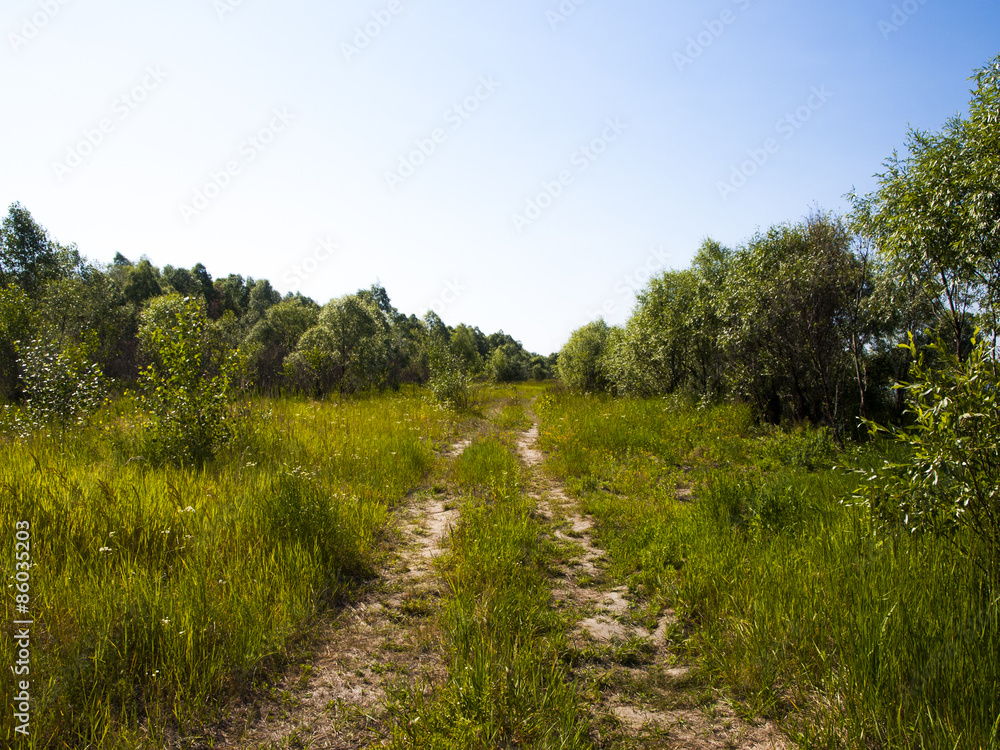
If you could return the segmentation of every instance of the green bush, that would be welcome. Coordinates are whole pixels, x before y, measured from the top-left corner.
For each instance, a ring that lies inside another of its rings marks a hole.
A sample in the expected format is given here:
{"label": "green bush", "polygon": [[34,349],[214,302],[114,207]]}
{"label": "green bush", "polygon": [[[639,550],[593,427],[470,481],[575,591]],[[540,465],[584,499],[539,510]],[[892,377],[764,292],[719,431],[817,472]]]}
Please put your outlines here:
{"label": "green bush", "polygon": [[445,347],[440,346],[431,348],[429,355],[429,360],[431,375],[428,385],[437,400],[459,410],[468,408],[470,401],[470,389],[471,379],[462,360]]}
{"label": "green bush", "polygon": [[23,434],[42,427],[57,426],[64,429],[72,423],[79,423],[102,405],[106,391],[103,376],[98,365],[87,361],[82,350],[78,348],[65,348],[52,340],[17,346],[25,397],[24,408],[19,415],[18,422]]}
{"label": "green bush", "polygon": [[153,326],[145,320],[140,339],[156,354],[151,364],[142,371],[140,381],[143,391],[143,403],[151,416],[149,435],[153,454],[180,462],[192,461],[199,464],[211,458],[230,438],[233,432],[232,417],[229,406],[234,390],[233,384],[243,364],[238,351],[227,351],[205,346],[207,319],[199,300],[187,298],[179,303],[169,317]]}
{"label": "green bush", "polygon": [[604,320],[598,320],[573,331],[569,340],[560,352],[557,367],[559,376],[567,387],[580,391],[591,392],[608,390],[610,386],[603,360],[609,342],[610,330]]}
{"label": "green bush", "polygon": [[[889,526],[903,525],[911,531],[943,536],[954,542],[969,559],[986,573],[994,590],[1000,581],[1000,408],[998,367],[983,341],[974,339],[970,354],[963,360],[939,341],[920,354],[911,335],[908,348],[915,361],[911,382],[898,386],[907,392],[912,425],[892,429],[868,422],[873,431],[888,434],[911,449],[907,460],[887,463],[873,472],[860,496],[880,521]],[[934,358],[935,365],[928,365],[928,354]]]}

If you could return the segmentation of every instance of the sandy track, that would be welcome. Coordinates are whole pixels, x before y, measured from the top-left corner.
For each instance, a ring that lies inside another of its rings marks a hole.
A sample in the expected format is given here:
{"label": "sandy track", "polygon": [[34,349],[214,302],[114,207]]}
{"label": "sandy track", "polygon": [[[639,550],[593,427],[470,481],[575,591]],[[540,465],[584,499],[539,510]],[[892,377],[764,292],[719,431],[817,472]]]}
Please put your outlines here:
{"label": "sandy track", "polygon": [[[230,719],[214,733],[214,748],[253,748],[306,747],[312,750],[365,748],[384,738],[388,729],[385,705],[389,688],[400,680],[412,685],[415,679],[431,687],[447,676],[436,621],[437,603],[442,593],[433,562],[442,551],[449,529],[458,516],[457,504],[449,494],[420,493],[397,512],[393,549],[375,585],[357,601],[336,612],[316,629],[310,645],[311,659],[283,676],[267,695],[261,695],[234,709]],[[469,445],[468,440],[455,444],[444,458],[454,459]]]}
{"label": "sandy track", "polygon": [[[447,491],[418,493],[396,513],[394,545],[376,584],[355,602],[338,611],[316,629],[303,664],[289,670],[268,692],[234,708],[228,721],[217,727],[212,738],[214,748],[263,748],[357,749],[379,744],[389,731],[385,704],[394,683],[421,684],[431,691],[447,677],[436,616],[442,586],[433,564],[458,516],[457,498]],[[667,748],[763,750],[789,747],[772,723],[749,725],[736,716],[730,705],[692,678],[689,668],[670,652],[667,636],[674,623],[673,611],[662,612],[655,625],[642,617],[626,588],[607,585],[605,553],[592,540],[593,524],[559,483],[544,474],[544,455],[537,447],[537,424],[517,436],[518,451],[528,471],[530,491],[552,538],[563,552],[554,591],[556,603],[574,624],[569,641],[577,655],[573,673],[591,701],[598,748],[662,747]],[[443,456],[454,460],[470,443],[462,440]]]}
{"label": "sandy track", "polygon": [[688,667],[671,653],[666,636],[676,620],[672,609],[661,614],[651,631],[637,621],[641,614],[625,588],[607,586],[605,553],[592,540],[593,524],[558,482],[543,473],[544,455],[537,447],[538,423],[518,436],[518,452],[531,475],[530,484],[540,515],[548,521],[553,539],[566,550],[560,580],[553,591],[557,602],[575,623],[570,642],[583,656],[575,670],[582,685],[594,686],[592,711],[602,736],[595,738],[602,747],[660,747],[705,750],[724,748],[731,750],[782,750],[790,746],[772,722],[750,725],[739,718],[729,703],[697,683]]}

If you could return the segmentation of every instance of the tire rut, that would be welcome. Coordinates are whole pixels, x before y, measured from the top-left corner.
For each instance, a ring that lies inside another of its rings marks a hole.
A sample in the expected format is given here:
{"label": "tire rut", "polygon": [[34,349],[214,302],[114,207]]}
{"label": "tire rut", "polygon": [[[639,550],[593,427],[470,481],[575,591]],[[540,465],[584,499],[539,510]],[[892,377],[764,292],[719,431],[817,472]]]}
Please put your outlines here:
{"label": "tire rut", "polygon": [[550,524],[553,541],[563,549],[565,562],[560,566],[560,578],[553,591],[557,606],[566,611],[575,623],[569,641],[580,657],[574,670],[584,689],[590,691],[599,747],[660,747],[699,750],[783,750],[790,745],[773,722],[748,723],[740,718],[729,703],[700,684],[688,665],[671,652],[667,638],[677,619],[672,609],[661,614],[652,630],[642,626],[640,608],[630,599],[628,587],[607,587],[607,555],[592,541],[593,522],[568,495],[561,484],[544,473],[545,456],[537,446],[539,424],[532,413],[533,427],[518,434],[517,445],[522,459],[531,474],[532,495],[537,501],[539,514]]}
{"label": "tire rut", "polygon": [[[443,552],[449,531],[459,515],[458,504],[447,492],[420,491],[397,509],[392,531],[394,542],[376,582],[358,600],[329,614],[315,630],[308,649],[312,658],[281,676],[266,695],[258,695],[232,711],[230,719],[216,731],[212,747],[259,750],[293,747],[346,750],[367,747],[388,736],[387,696],[395,683],[417,679],[431,688],[445,679],[446,674],[436,617],[442,584],[435,571],[433,562]],[[449,462],[461,454],[470,442],[463,439],[441,456]]]}

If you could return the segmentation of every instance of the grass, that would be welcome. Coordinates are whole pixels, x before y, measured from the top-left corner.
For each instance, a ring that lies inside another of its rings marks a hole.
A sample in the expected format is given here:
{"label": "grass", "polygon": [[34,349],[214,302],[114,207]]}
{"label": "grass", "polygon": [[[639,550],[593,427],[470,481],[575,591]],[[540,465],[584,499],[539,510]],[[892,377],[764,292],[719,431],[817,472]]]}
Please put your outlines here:
{"label": "grass", "polygon": [[[437,445],[451,432],[451,417],[411,392],[399,395],[320,403],[287,400],[257,403],[251,425],[224,454],[203,469],[151,465],[137,450],[134,408],[126,401],[109,407],[95,426],[69,434],[65,440],[39,435],[24,443],[0,439],[0,525],[13,536],[14,523],[26,521],[31,525],[32,733],[24,747],[161,745],[170,737],[196,735],[202,723],[215,719],[230,695],[249,689],[281,661],[290,645],[322,609],[346,596],[373,573],[390,508],[427,475]],[[12,711],[0,713],[0,738],[15,740]],[[0,660],[13,664],[13,641],[0,639]],[[0,691],[14,696],[12,671],[0,674]],[[13,543],[3,545],[3,568],[13,570]],[[5,621],[17,620],[10,595],[5,598]]]}
{"label": "grass", "polygon": [[[773,718],[804,748],[945,748],[995,750],[1000,746],[1000,643],[997,596],[947,540],[875,531],[865,510],[846,502],[861,476],[835,467],[870,467],[884,458],[890,446],[838,452],[824,431],[806,428],[778,431],[756,427],[747,410],[729,406],[695,410],[675,400],[554,395],[533,387],[483,389],[483,411],[492,421],[447,469],[435,465],[437,450],[453,442],[455,419],[414,392],[327,402],[276,400],[243,405],[252,412],[229,448],[202,469],[153,464],[145,455],[134,404],[126,397],[106,407],[92,427],[22,442],[0,439],[0,523],[11,535],[0,556],[6,570],[14,571],[14,524],[30,522],[32,735],[21,747],[145,747],[197,743],[202,729],[224,716],[230,698],[266,687],[322,611],[351,597],[377,572],[392,509],[420,484],[439,496],[456,491],[461,514],[439,568],[448,588],[442,605],[419,597],[404,600],[404,615],[441,617],[448,677],[432,691],[392,674],[390,745],[397,748],[589,748],[601,729],[591,725],[583,689],[574,684],[573,660],[645,665],[648,654],[638,642],[581,653],[567,645],[567,623],[553,605],[551,572],[557,555],[527,490],[527,475],[517,459],[514,431],[530,426],[524,394],[535,395],[547,463],[595,519],[594,539],[608,551],[607,576],[624,585],[651,625],[668,605],[681,617],[669,638],[702,664],[692,683],[726,685],[743,714]],[[0,713],[0,737],[14,742],[13,711]],[[14,641],[0,638],[0,658],[14,664]],[[15,696],[12,672],[2,671],[0,689]],[[17,620],[10,579],[4,617]],[[667,680],[649,664],[649,685]]]}
{"label": "grass", "polygon": [[[397,748],[588,748],[588,728],[581,697],[572,684],[564,658],[567,652],[564,622],[551,606],[550,582],[546,569],[547,551],[532,499],[525,494],[523,475],[509,433],[491,431],[477,438],[456,461],[451,475],[463,494],[461,519],[452,535],[450,551],[441,564],[448,587],[442,622],[447,636],[448,680],[428,697],[422,686],[400,687],[391,706],[395,717],[391,746]],[[497,421],[509,425],[505,415],[513,411],[500,411]]]}
{"label": "grass", "polygon": [[543,446],[553,454],[550,463],[597,519],[597,537],[610,553],[613,574],[647,598],[647,606],[676,606],[688,634],[688,645],[710,677],[731,688],[745,714],[775,718],[803,748],[1000,748],[1000,635],[997,597],[949,541],[900,533],[876,534],[865,510],[845,502],[858,484],[858,476],[833,465],[855,468],[879,461],[888,446],[838,453],[822,431],[801,428],[784,432],[754,428],[745,410],[730,406],[698,411],[665,399],[633,400],[565,395],[539,399]]}

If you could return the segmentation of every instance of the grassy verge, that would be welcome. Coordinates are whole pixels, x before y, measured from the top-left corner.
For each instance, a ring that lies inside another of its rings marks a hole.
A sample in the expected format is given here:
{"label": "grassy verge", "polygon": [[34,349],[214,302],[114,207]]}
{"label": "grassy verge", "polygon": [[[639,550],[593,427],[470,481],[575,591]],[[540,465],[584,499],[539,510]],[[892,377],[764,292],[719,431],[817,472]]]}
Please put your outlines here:
{"label": "grassy verge", "polygon": [[710,675],[729,686],[747,715],[775,717],[803,747],[1000,748],[1000,631],[996,596],[947,540],[901,534],[876,535],[865,511],[844,502],[860,481],[857,475],[833,466],[860,467],[882,460],[875,449],[838,453],[820,431],[766,432],[753,429],[747,414],[735,406],[696,411],[664,399],[618,400],[568,395],[539,400],[543,447],[554,452],[549,464],[584,501],[585,508],[597,518],[599,539],[613,560],[613,572],[655,606],[675,605],[688,631],[688,645]]}
{"label": "grassy verge", "polygon": [[[341,598],[373,572],[389,509],[425,476],[433,460],[433,443],[446,437],[452,425],[448,415],[412,394],[324,403],[281,401],[258,404],[259,415],[228,451],[202,470],[154,465],[134,453],[129,404],[114,405],[94,427],[59,438],[39,436],[24,444],[0,439],[0,525],[9,535],[0,558],[6,571],[14,571],[14,529],[17,522],[30,523],[31,562],[30,581],[32,726],[25,747],[160,745],[169,737],[196,735],[201,722],[210,720],[229,695],[245,689],[282,658],[288,645],[318,611]],[[0,738],[15,740],[12,710],[0,713]],[[0,638],[0,661],[14,664],[14,642]],[[13,673],[6,668],[0,678],[0,692],[14,697]],[[5,623],[18,619],[11,590],[5,600]]]}
{"label": "grassy verge", "polygon": [[442,619],[447,641],[449,674],[445,685],[428,698],[418,685],[399,689],[392,707],[396,719],[391,746],[398,748],[583,748],[588,747],[585,714],[562,657],[566,654],[565,624],[552,608],[542,531],[534,512],[534,501],[524,493],[522,472],[508,436],[489,432],[472,443],[456,461],[451,477],[463,494],[461,518],[452,535],[451,548],[441,565],[449,590]]}

